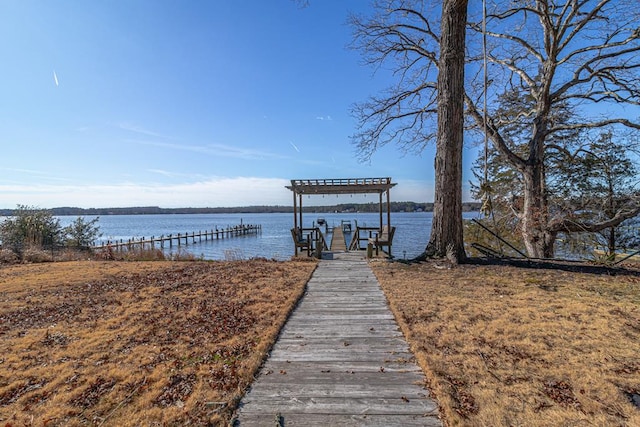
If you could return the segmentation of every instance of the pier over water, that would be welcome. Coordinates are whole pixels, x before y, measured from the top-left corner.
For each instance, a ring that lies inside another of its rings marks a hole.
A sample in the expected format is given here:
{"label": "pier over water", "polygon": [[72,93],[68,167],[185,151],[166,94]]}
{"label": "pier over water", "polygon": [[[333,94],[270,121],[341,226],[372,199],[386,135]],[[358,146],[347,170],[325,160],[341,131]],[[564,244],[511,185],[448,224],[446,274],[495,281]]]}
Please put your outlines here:
{"label": "pier over water", "polygon": [[256,235],[262,232],[262,225],[240,224],[235,226],[230,226],[226,228],[192,232],[163,235],[157,237],[153,236],[149,238],[143,237],[138,239],[134,238],[125,240],[121,239],[118,241],[108,241],[100,245],[92,247],[93,249],[102,250],[107,249],[120,251],[127,250],[140,249],[173,248],[174,244],[178,247],[185,246],[203,241],[228,239],[235,237],[251,235]]}

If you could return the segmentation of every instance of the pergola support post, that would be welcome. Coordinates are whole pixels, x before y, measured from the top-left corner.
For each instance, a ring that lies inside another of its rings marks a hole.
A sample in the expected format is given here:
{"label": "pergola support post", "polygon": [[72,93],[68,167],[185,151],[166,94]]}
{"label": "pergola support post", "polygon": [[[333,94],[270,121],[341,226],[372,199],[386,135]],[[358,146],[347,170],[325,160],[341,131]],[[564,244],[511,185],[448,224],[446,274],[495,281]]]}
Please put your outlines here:
{"label": "pergola support post", "polygon": [[[294,222],[294,229],[295,231],[298,227],[297,216],[297,203],[296,196],[297,196],[295,192],[293,192],[293,202]],[[294,244],[294,256],[296,256],[297,258],[298,252],[298,248],[296,244]]]}
{"label": "pergola support post", "polygon": [[391,224],[390,205],[390,190],[387,190],[387,225],[389,226],[389,230],[391,228]]}

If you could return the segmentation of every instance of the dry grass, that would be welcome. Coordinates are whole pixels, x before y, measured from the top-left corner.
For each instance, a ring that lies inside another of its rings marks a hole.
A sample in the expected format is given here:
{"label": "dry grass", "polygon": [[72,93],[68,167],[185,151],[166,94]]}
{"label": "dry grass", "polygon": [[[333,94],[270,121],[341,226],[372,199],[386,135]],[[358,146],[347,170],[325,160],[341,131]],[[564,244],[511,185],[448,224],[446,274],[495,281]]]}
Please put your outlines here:
{"label": "dry grass", "polygon": [[242,392],[247,387],[291,309],[299,298],[315,266],[312,262],[276,262],[264,260],[228,262],[105,262],[91,261],[0,267],[0,422],[1,426],[160,425],[202,425],[227,423]]}
{"label": "dry grass", "polygon": [[454,426],[640,426],[640,410],[631,403],[631,396],[640,393],[640,274],[616,275],[578,273],[546,269],[528,269],[505,266],[460,266],[454,269],[437,269],[432,262],[410,266],[397,263],[371,263],[390,301],[393,310],[431,384],[432,390],[441,404],[446,424]]}

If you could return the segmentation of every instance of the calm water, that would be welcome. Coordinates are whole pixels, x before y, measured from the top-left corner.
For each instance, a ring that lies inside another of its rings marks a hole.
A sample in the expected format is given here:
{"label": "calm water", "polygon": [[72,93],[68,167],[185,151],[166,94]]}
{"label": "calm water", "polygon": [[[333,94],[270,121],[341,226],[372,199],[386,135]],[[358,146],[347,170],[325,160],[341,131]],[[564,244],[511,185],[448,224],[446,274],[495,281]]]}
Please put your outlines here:
{"label": "calm water", "polygon": [[[123,215],[101,216],[98,223],[102,236],[97,243],[113,240],[147,237],[208,230],[243,224],[262,224],[262,234],[203,242],[181,247],[196,255],[208,259],[224,259],[230,256],[246,258],[263,257],[282,260],[289,259],[293,253],[293,246],[290,230],[293,226],[293,214],[270,213],[272,214],[205,214],[183,215]],[[393,244],[393,252],[396,257],[410,258],[419,255],[427,244],[431,227],[432,213],[391,213],[391,224],[396,227]],[[342,220],[350,220],[354,230],[356,220],[359,226],[379,227],[379,215],[375,213],[307,214],[303,215],[304,227],[310,227],[320,217],[325,218],[329,226],[339,226]],[[76,216],[60,217],[61,225],[65,226],[75,220]],[[466,213],[465,218],[477,217],[478,213]],[[87,215],[86,220],[94,218]]]}

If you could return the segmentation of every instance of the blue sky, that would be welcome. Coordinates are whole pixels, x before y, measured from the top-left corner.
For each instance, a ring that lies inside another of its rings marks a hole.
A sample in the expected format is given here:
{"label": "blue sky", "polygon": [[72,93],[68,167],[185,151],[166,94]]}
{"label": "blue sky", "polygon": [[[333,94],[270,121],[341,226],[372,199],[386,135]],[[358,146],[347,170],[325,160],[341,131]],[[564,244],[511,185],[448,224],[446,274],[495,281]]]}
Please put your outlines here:
{"label": "blue sky", "polygon": [[[226,0],[181,2],[163,0],[61,1],[3,0],[0,4],[0,121],[0,209],[23,204],[46,208],[59,206],[106,207],[153,205],[164,207],[187,207],[292,204],[291,193],[283,187],[293,178],[392,177],[398,184],[391,193],[392,200],[433,201],[433,146],[420,155],[406,155],[393,145],[381,149],[368,164],[359,162],[350,139],[356,124],[349,108],[393,83],[390,73],[361,65],[360,53],[347,48],[353,33],[346,23],[349,12],[370,13],[371,0],[315,0],[303,9],[294,0]],[[467,170],[476,154],[466,153]],[[323,204],[324,200],[309,200],[310,204]]]}

